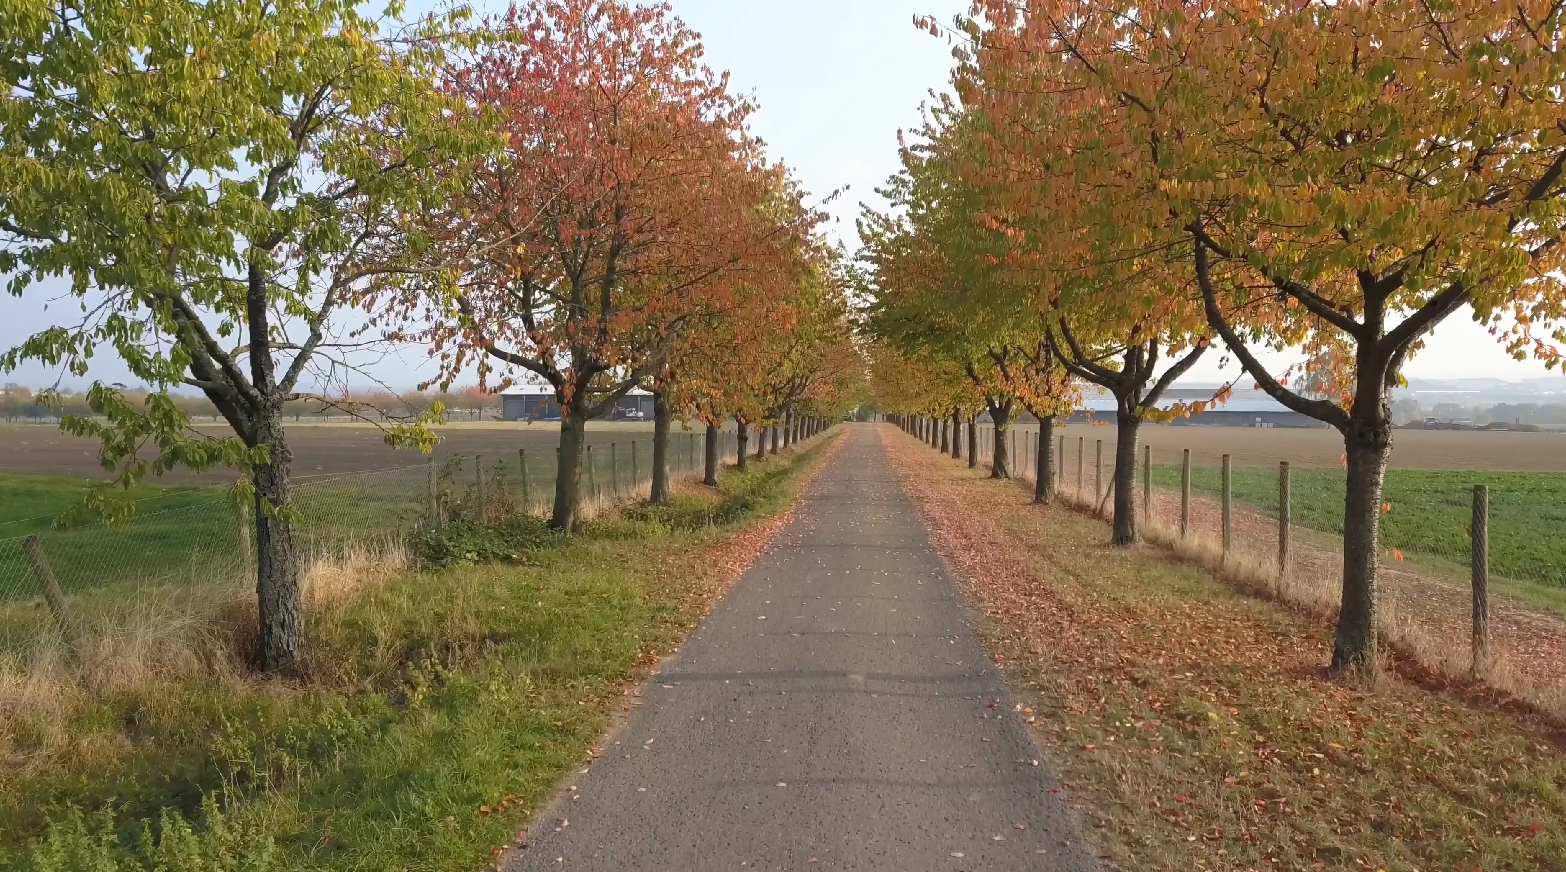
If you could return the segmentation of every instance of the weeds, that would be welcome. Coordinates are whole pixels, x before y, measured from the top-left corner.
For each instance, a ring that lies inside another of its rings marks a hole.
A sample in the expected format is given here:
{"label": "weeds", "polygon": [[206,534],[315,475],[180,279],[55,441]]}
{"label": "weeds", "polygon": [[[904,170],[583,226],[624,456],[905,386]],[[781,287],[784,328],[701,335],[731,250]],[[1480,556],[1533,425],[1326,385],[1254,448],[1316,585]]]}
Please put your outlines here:
{"label": "weeds", "polygon": [[636,670],[676,644],[739,567],[729,553],[737,525],[786,506],[802,469],[823,451],[820,443],[724,477],[720,489],[685,487],[668,507],[635,506],[588,521],[581,537],[560,537],[533,518],[510,516],[496,529],[458,523],[406,543],[367,544],[315,562],[306,589],[311,650],[302,683],[257,680],[238,660],[252,626],[246,599],[236,596],[178,623],[149,621],[74,664],[55,656],[0,662],[0,869],[72,872],[107,870],[444,869],[470,871],[512,837],[519,821],[545,797],[560,772],[583,757]]}

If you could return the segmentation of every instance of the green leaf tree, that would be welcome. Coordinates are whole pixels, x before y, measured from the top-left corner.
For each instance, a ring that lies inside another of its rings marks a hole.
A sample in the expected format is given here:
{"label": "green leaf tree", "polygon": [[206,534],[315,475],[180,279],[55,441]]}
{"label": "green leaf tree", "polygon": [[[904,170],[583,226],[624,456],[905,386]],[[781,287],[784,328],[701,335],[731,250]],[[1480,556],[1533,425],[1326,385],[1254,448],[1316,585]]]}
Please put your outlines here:
{"label": "green leaf tree", "polygon": [[[9,92],[0,99],[0,272],[10,273],[9,293],[24,296],[41,281],[63,277],[82,304],[81,320],[43,330],[0,358],[7,370],[30,358],[84,376],[94,353],[110,349],[152,390],[140,405],[101,382],[89,391],[94,417],[72,419],[70,430],[102,439],[104,464],[125,487],[150,472],[228,464],[242,469],[254,496],[260,667],[289,671],[305,649],[300,556],[292,517],[284,404],[305,397],[323,367],[350,362],[353,301],[366,288],[442,272],[408,217],[435,208],[461,181],[454,168],[494,146],[477,127],[453,122],[438,77],[458,14],[409,26],[368,18],[344,0],[17,0],[0,15],[0,65]],[[169,391],[181,386],[200,390],[230,425],[232,436],[210,439],[196,432]],[[389,439],[427,443],[429,435],[417,428],[392,430]]]}

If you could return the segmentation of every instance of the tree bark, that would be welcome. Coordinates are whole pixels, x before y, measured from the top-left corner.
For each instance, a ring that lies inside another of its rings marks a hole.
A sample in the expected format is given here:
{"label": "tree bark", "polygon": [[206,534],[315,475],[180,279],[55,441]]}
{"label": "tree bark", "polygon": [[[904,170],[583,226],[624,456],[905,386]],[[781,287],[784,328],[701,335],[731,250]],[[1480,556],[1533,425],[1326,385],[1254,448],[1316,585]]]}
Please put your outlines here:
{"label": "tree bark", "polygon": [[769,440],[769,454],[775,455],[779,452],[780,432],[780,428],[776,423],[768,428]]}
{"label": "tree bark", "polygon": [[783,440],[783,447],[788,449],[795,441],[795,416],[793,410],[791,409],[785,413],[785,421],[782,434]]}
{"label": "tree bark", "polygon": [[580,480],[586,443],[586,407],[580,399],[573,398],[572,402],[561,406],[562,415],[553,507],[549,525],[551,529],[568,533],[575,532],[578,526],[581,500]]}
{"label": "tree bark", "polygon": [[961,436],[962,424],[960,414],[957,410],[954,410],[950,419],[950,424],[952,436],[951,447],[951,456],[955,459],[961,459],[961,448],[962,440]]}
{"label": "tree bark", "polygon": [[747,469],[748,463],[748,453],[749,431],[748,424],[736,416],[737,432],[737,469],[743,471]]}
{"label": "tree bark", "polygon": [[1035,503],[1048,503],[1054,498],[1055,486],[1054,458],[1052,448],[1055,416],[1039,417],[1039,430],[1037,444],[1037,455],[1038,461],[1036,470]]}
{"label": "tree bark", "polygon": [[668,469],[668,455],[672,414],[663,392],[653,392],[654,402],[654,435],[653,440],[650,502],[656,505],[666,505],[670,498],[670,485]]}
{"label": "tree bark", "polygon": [[1135,476],[1137,460],[1137,447],[1141,417],[1134,412],[1121,409],[1117,415],[1117,438],[1113,475],[1114,505],[1111,543],[1115,545],[1129,545],[1135,543],[1138,537],[1138,527],[1135,500]]}
{"label": "tree bark", "polygon": [[291,453],[284,437],[278,411],[261,410],[257,423],[257,444],[267,446],[270,453],[268,462],[253,469],[256,546],[256,584],[259,623],[258,652],[261,669],[270,672],[290,672],[297,664],[305,647],[305,630],[301,586],[302,573],[294,533],[288,513],[291,503],[289,472]]}
{"label": "tree bark", "polygon": [[721,437],[721,431],[717,425],[710,423],[706,425],[704,449],[704,485],[716,487],[718,483],[717,477],[719,462],[719,445]]}
{"label": "tree bark", "polygon": [[1378,404],[1373,395],[1365,405],[1380,407],[1368,414],[1357,411],[1364,408],[1356,399],[1356,413],[1352,415],[1345,437],[1347,463],[1341,608],[1335,633],[1332,666],[1334,671],[1370,677],[1375,674],[1378,657],[1377,622],[1378,614],[1379,524],[1382,512],[1382,485],[1391,445],[1390,415],[1383,394]]}
{"label": "tree bark", "polygon": [[994,427],[994,446],[992,454],[992,467],[990,477],[994,479],[1007,479],[1011,478],[1008,438],[1010,422],[1011,403],[1008,401],[1004,403],[989,403],[989,409]]}
{"label": "tree bark", "polygon": [[939,424],[940,432],[940,442],[939,449],[942,454],[948,453],[950,449],[950,431],[948,420],[943,416]]}
{"label": "tree bark", "polygon": [[970,414],[967,424],[968,460],[968,467],[972,469],[977,467],[977,446],[978,442],[977,433],[977,414]]}

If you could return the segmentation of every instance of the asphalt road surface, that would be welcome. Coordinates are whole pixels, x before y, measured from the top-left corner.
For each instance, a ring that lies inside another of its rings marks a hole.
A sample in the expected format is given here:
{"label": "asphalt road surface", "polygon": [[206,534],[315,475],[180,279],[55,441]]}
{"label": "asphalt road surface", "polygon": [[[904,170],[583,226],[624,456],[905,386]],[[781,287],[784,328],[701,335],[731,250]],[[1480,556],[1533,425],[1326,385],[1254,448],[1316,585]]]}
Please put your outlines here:
{"label": "asphalt road surface", "polygon": [[792,522],[645,690],[642,704],[589,770],[569,777],[570,788],[535,822],[526,847],[509,856],[507,870],[898,870],[1092,870],[1092,852],[1074,834],[1040,754],[975,635],[966,606],[885,457],[876,428],[858,424],[849,428],[844,447],[805,494]]}

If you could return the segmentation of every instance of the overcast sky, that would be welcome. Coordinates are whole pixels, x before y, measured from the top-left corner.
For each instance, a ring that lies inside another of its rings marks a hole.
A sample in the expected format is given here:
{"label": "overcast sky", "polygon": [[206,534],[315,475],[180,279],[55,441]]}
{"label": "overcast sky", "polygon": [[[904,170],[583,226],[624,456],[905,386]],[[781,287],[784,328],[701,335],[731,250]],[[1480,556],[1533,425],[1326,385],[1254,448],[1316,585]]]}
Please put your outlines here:
{"label": "overcast sky", "polygon": [[[752,124],[775,158],[787,162],[817,197],[846,186],[847,190],[830,209],[837,221],[833,232],[852,248],[856,241],[853,225],[861,201],[878,202],[872,189],[897,169],[896,133],[919,122],[919,106],[931,89],[945,88],[950,64],[950,45],[911,26],[914,13],[937,14],[943,21],[968,7],[968,0],[791,0],[783,5],[749,0],[673,0],[677,13],[704,36],[710,66],[731,72],[734,88],[753,95],[760,107]],[[1484,376],[1518,380],[1547,374],[1539,363],[1511,361],[1465,311],[1448,320],[1405,370],[1410,377],[1450,378]],[[32,293],[21,300],[0,293],[0,347],[11,347],[33,331],[68,318],[77,306],[71,301],[54,302],[45,310],[45,293]],[[410,349],[377,365],[377,375],[396,386],[408,386],[431,374],[421,351]],[[1211,353],[1186,379],[1190,382],[1212,382],[1233,377],[1236,367],[1219,370],[1219,356]],[[113,360],[99,356],[88,379],[126,380],[125,370]],[[36,385],[52,382],[56,374],[36,366],[0,378]],[[505,4],[491,0],[478,8],[499,11]],[[429,7],[414,0],[411,11]]]}

